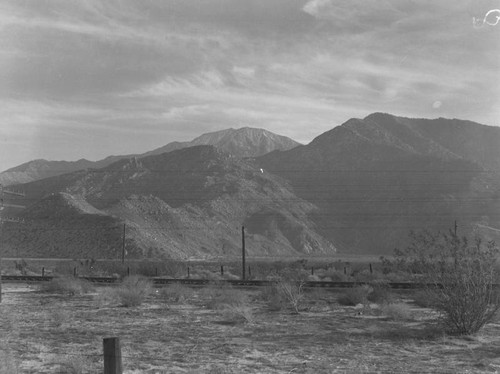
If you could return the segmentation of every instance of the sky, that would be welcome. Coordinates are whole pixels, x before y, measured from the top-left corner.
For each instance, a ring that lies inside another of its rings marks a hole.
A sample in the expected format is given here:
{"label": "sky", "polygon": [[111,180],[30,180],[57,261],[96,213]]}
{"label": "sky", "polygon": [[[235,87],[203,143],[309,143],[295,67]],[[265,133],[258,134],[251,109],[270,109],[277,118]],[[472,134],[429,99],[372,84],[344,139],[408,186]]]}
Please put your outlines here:
{"label": "sky", "polygon": [[373,112],[385,112],[405,117],[434,118],[441,117],[466,119],[493,126],[500,124],[500,0],[153,0],[0,0],[0,171],[34,159],[62,160],[101,159],[107,156],[145,152],[174,141],[190,140],[204,133],[229,128],[258,127],[307,143],[320,134],[353,118],[362,118]]}

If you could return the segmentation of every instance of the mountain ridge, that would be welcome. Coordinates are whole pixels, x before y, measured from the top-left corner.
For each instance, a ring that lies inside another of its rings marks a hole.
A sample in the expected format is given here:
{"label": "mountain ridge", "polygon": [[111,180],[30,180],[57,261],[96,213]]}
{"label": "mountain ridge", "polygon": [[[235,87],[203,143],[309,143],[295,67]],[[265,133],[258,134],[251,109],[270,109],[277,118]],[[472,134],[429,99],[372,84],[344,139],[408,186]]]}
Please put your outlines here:
{"label": "mountain ridge", "polygon": [[33,160],[9,169],[0,174],[0,183],[6,186],[21,183],[26,183],[45,178],[90,168],[99,169],[122,159],[127,159],[132,157],[141,158],[198,145],[214,145],[238,157],[255,157],[274,150],[287,150],[300,144],[284,136],[278,135],[263,129],[244,127],[239,129],[229,129],[203,134],[188,142],[182,142],[174,141],[156,149],[139,154],[119,155],[109,156],[101,160],[93,161],[82,159],[75,161],[49,161],[42,159]]}
{"label": "mountain ridge", "polygon": [[[25,200],[27,209],[17,214],[31,225],[5,225],[4,253],[11,253],[17,248],[22,248],[23,254],[42,255],[45,247],[52,257],[82,257],[107,258],[116,256],[121,245],[119,241],[123,224],[127,227],[126,246],[129,258],[212,258],[216,256],[237,256],[241,250],[240,225],[247,226],[247,254],[252,255],[293,255],[330,254],[335,253],[335,247],[316,233],[308,215],[315,210],[315,206],[295,196],[281,178],[262,171],[249,160],[243,160],[213,146],[202,145],[146,157],[120,160],[104,168],[73,172],[21,185],[26,194]],[[269,227],[262,228],[256,222],[263,213],[268,217]]]}
{"label": "mountain ridge", "polygon": [[[308,255],[314,253],[332,253],[337,249],[342,252],[368,254],[390,254],[395,247],[405,247],[410,230],[448,230],[458,220],[461,234],[480,233],[494,239],[500,224],[500,129],[458,119],[415,119],[374,112],[361,120],[354,118],[319,135],[308,144],[281,151],[273,151],[258,157],[239,157],[213,146],[199,145],[146,156],[125,158],[99,169],[85,169],[28,183],[18,187],[26,192],[28,205],[45,200],[55,194],[66,201],[64,215],[68,215],[68,222],[81,222],[72,215],[87,217],[87,223],[106,219],[104,227],[121,227],[125,222],[130,232],[127,244],[134,256],[209,256],[231,255],[238,252],[241,238],[235,222],[248,228],[250,253],[258,254]],[[101,234],[109,239],[100,242],[104,253],[112,254],[119,237]],[[76,253],[82,250],[76,243],[89,243],[90,237],[73,238],[69,247]],[[223,142],[225,133],[212,133],[214,142]],[[55,220],[45,224],[53,228],[59,223]],[[19,246],[19,239],[14,235],[12,243]],[[57,240],[67,245],[63,235]],[[45,236],[40,242],[51,242]],[[28,207],[26,220],[32,212]],[[60,213],[53,206],[51,212]]]}
{"label": "mountain ridge", "polygon": [[[391,253],[394,247],[406,245],[407,233],[413,229],[448,230],[456,219],[462,222],[464,232],[471,232],[473,224],[485,219],[498,228],[500,224],[500,176],[498,167],[500,160],[500,129],[482,125],[469,121],[438,119],[430,120],[405,118],[382,113],[374,113],[363,119],[352,119],[320,135],[307,145],[287,151],[270,153],[257,159],[261,167],[288,180],[298,196],[319,206],[320,212],[313,221],[320,227],[319,232],[341,250],[362,253]],[[489,145],[485,148],[481,147],[483,140]]]}

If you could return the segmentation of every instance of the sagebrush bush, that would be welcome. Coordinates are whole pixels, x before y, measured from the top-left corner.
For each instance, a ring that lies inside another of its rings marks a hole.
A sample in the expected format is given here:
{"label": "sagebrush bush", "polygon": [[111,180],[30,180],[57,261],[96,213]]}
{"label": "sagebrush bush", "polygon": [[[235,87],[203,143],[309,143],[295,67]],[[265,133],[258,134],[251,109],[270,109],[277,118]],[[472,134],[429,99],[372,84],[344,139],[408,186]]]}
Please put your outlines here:
{"label": "sagebrush bush", "polygon": [[182,284],[178,283],[174,283],[160,289],[158,293],[161,298],[178,303],[187,301],[193,297],[194,291],[190,288]]}
{"label": "sagebrush bush", "polygon": [[294,313],[298,314],[301,303],[304,297],[304,292],[303,287],[304,283],[299,281],[297,282],[282,280],[277,282],[276,286],[278,290],[281,295],[283,300],[285,300],[292,309]]}
{"label": "sagebrush bush", "polygon": [[381,308],[382,313],[391,319],[398,321],[412,320],[413,314],[410,307],[405,303],[393,303],[383,304]]}
{"label": "sagebrush bush", "polygon": [[239,321],[245,322],[249,324],[254,324],[255,320],[253,310],[251,306],[246,303],[231,305],[224,305],[222,310],[222,314],[227,318],[232,320],[236,322],[241,322]]}
{"label": "sagebrush bush", "polygon": [[107,287],[103,288],[99,288],[97,291],[97,294],[94,300],[97,305],[97,307],[102,307],[112,305],[119,303],[119,298],[117,294],[115,289]]}
{"label": "sagebrush bush", "polygon": [[254,318],[253,309],[250,304],[247,294],[244,293],[223,282],[213,282],[201,290],[199,294],[206,302],[206,307],[210,309],[215,310],[226,318],[236,322],[241,322],[241,321],[252,324],[254,323]]}
{"label": "sagebrush bush", "polygon": [[73,295],[79,295],[91,292],[94,290],[93,285],[88,281],[84,279],[72,277],[60,277],[54,278],[50,281],[41,283],[39,286],[39,290],[42,292],[62,294]]}
{"label": "sagebrush bush", "polygon": [[349,276],[340,271],[336,270],[333,268],[329,268],[329,269],[325,271],[322,275],[323,276],[323,280],[327,281],[338,282],[345,282],[349,281]]}
{"label": "sagebrush bush", "polygon": [[283,298],[276,286],[277,285],[267,285],[262,288],[260,294],[260,298],[266,303],[269,310],[272,311],[279,311],[283,308],[284,302]]}
{"label": "sagebrush bush", "polygon": [[369,285],[365,285],[355,287],[346,289],[337,299],[337,302],[342,305],[349,306],[354,306],[360,304],[368,304],[368,296],[373,290]]}
{"label": "sagebrush bush", "polygon": [[379,280],[377,281],[373,281],[370,285],[372,290],[367,297],[368,301],[379,304],[386,303],[390,303],[395,299],[391,291],[388,283],[384,281]]}
{"label": "sagebrush bush", "polygon": [[475,243],[471,245],[466,237],[460,237],[451,230],[448,234],[424,232],[420,233],[411,233],[411,243],[405,250],[396,250],[393,266],[398,269],[402,269],[417,275],[426,286],[424,289],[433,305],[441,314],[442,320],[448,331],[455,334],[471,334],[477,332],[487,323],[493,320],[500,309],[500,291],[493,286],[498,278],[496,265],[499,251],[494,242],[490,242],[484,245],[479,237],[475,237]]}
{"label": "sagebrush bush", "polygon": [[412,296],[412,298],[415,304],[420,307],[425,308],[434,308],[436,304],[436,301],[429,292],[422,290],[420,290],[415,292]]}
{"label": "sagebrush bush", "polygon": [[235,289],[230,285],[223,282],[212,282],[207,286],[200,290],[199,294],[204,300],[205,298],[207,308],[212,309],[224,309],[228,305],[240,305],[245,303],[247,298],[245,294],[240,291]]}
{"label": "sagebrush bush", "polygon": [[114,289],[114,291],[121,305],[127,307],[132,307],[141,305],[149,295],[152,290],[152,285],[151,281],[146,278],[134,275],[132,276],[126,277],[118,287]]}

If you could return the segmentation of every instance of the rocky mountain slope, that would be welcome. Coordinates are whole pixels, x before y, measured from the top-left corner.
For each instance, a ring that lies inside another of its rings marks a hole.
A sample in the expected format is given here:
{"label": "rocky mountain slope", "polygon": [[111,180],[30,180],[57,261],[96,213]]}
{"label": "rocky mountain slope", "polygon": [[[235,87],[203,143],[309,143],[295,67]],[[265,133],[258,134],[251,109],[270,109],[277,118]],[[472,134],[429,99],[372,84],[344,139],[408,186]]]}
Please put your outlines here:
{"label": "rocky mountain slope", "polygon": [[284,152],[273,152],[258,159],[258,163],[267,171],[274,173],[290,181],[294,192],[300,197],[316,205],[321,209],[312,217],[322,235],[329,239],[342,251],[366,253],[391,253],[394,247],[405,245],[409,231],[422,229],[443,230],[453,227],[456,219],[462,233],[469,233],[477,222],[486,227],[500,228],[500,128],[490,127],[467,121],[441,119],[431,120],[402,118],[380,113],[375,113],[363,119],[353,119],[317,137],[309,144]]}
{"label": "rocky mountain slope", "polygon": [[313,223],[308,217],[317,207],[293,195],[285,181],[256,167],[250,160],[246,161],[211,146],[197,146],[152,156],[120,160],[104,168],[78,171],[29,183],[19,186],[27,194],[23,202],[28,208],[18,213],[26,224],[5,223],[3,250],[4,256],[15,255],[28,256],[120,258],[123,223],[126,225],[126,248],[128,257],[149,257],[196,258],[238,255],[241,250],[241,225],[246,225],[248,255],[297,255],[334,253],[335,249],[329,242],[317,234]]}
{"label": "rocky mountain slope", "polygon": [[256,157],[275,150],[288,150],[300,144],[289,138],[275,134],[266,130],[246,127],[238,129],[230,129],[204,134],[188,142],[173,142],[151,151],[142,154],[115,156],[111,156],[95,162],[83,159],[76,161],[49,161],[41,159],[28,162],[0,173],[0,184],[7,185],[25,183],[80,170],[91,168],[99,169],[120,160],[135,157],[140,158],[172,151],[184,148],[201,145],[212,145],[237,157]]}

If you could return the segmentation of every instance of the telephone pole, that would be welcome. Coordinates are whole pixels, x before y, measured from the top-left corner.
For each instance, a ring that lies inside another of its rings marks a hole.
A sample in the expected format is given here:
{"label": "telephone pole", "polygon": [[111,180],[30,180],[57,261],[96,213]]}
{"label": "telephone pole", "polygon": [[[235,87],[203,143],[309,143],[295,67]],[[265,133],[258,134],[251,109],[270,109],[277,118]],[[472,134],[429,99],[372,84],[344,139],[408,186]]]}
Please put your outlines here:
{"label": "telephone pole", "polygon": [[245,229],[243,225],[242,227],[242,280],[245,280],[246,278],[246,263],[245,242]]}
{"label": "telephone pole", "polygon": [[126,225],[124,222],[123,226],[122,243],[122,264],[124,264],[125,256],[125,239],[126,229]]}

